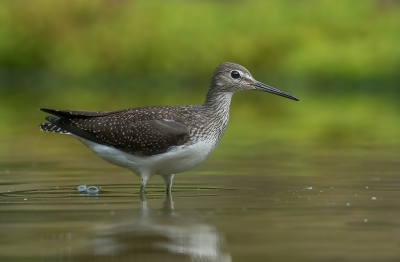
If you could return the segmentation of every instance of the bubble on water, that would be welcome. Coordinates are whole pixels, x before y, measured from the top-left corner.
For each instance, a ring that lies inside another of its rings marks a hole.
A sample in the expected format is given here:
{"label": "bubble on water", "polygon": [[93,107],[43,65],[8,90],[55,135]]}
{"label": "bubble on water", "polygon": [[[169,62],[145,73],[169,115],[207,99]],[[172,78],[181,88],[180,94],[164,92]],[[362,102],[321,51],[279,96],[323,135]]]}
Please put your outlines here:
{"label": "bubble on water", "polygon": [[307,187],[304,189],[312,190],[314,188],[312,187]]}
{"label": "bubble on water", "polygon": [[367,221],[368,223],[368,219],[367,219],[362,220],[366,223]]}
{"label": "bubble on water", "polygon": [[110,211],[110,215],[114,215],[116,213],[114,211]]}
{"label": "bubble on water", "polygon": [[375,197],[370,198],[373,200],[374,200],[378,199]]}
{"label": "bubble on water", "polygon": [[87,189],[86,185],[81,185],[77,187],[78,192],[83,192],[87,190]]}
{"label": "bubble on water", "polygon": [[26,199],[28,198],[24,198],[24,201],[28,200]]}
{"label": "bubble on water", "polygon": [[367,189],[370,187],[366,186],[366,190]]}
{"label": "bubble on water", "polygon": [[348,203],[347,202],[346,206],[350,206],[352,204]]}
{"label": "bubble on water", "polygon": [[89,186],[86,190],[88,194],[97,194],[99,191],[99,189],[95,186]]}

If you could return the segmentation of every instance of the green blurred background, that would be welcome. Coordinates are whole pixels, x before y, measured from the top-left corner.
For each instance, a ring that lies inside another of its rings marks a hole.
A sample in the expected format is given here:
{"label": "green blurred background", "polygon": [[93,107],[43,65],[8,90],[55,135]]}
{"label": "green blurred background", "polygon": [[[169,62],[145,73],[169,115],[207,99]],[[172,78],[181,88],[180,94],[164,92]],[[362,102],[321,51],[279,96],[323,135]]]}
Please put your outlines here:
{"label": "green blurred background", "polygon": [[196,104],[202,103],[214,68],[222,62],[229,61],[241,64],[248,68],[256,79],[297,96],[300,102],[257,92],[243,92],[234,96],[231,108],[231,121],[222,143],[261,143],[312,145],[331,144],[359,145],[372,144],[384,145],[400,143],[400,1],[383,0],[289,1],[197,1],[193,0],[157,1],[126,1],[120,0],[84,1],[20,0],[0,2],[0,129],[1,153],[19,152],[36,153],[43,148],[68,139],[40,133],[37,126],[45,115],[36,109],[42,107],[64,109],[113,110],[138,106]]}

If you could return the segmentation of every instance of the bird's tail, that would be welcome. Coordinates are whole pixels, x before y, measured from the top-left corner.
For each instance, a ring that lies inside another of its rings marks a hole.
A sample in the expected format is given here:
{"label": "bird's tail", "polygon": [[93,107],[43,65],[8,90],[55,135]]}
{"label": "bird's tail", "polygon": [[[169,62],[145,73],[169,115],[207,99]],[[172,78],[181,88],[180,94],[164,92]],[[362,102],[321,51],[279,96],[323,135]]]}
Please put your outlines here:
{"label": "bird's tail", "polygon": [[39,126],[39,127],[41,131],[57,133],[64,134],[70,133],[69,132],[56,125],[54,122],[59,118],[57,117],[51,116],[49,116],[45,118],[50,122],[45,123],[41,123]]}

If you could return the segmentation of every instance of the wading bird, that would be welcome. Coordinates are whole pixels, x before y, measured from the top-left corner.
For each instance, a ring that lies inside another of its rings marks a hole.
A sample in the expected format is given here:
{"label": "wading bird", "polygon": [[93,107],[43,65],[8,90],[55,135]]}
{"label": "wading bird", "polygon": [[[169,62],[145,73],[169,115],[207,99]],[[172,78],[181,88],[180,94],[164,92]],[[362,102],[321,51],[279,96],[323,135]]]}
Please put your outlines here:
{"label": "wading bird", "polygon": [[43,108],[39,109],[52,115],[46,117],[47,123],[39,124],[42,131],[66,134],[80,141],[97,155],[112,164],[129,169],[141,178],[140,194],[143,196],[147,180],[155,175],[160,175],[164,180],[167,196],[171,193],[172,182],[174,174],[188,171],[204,161],[209,154],[215,149],[226,129],[229,118],[229,109],[232,96],[236,92],[244,90],[260,90],[298,101],[296,97],[255,80],[247,69],[238,64],[226,62],[219,65],[213,73],[205,101],[202,105],[174,106],[154,106],[133,108],[107,112],[90,111],[58,110]]}

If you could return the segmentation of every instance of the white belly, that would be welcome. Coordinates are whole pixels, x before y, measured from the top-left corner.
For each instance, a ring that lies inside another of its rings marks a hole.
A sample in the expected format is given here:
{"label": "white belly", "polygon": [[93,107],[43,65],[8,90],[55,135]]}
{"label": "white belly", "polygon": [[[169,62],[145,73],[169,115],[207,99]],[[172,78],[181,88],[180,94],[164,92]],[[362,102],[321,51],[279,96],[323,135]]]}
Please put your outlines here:
{"label": "white belly", "polygon": [[115,165],[129,169],[139,176],[144,177],[142,176],[150,177],[154,175],[167,175],[179,173],[187,171],[193,168],[205,160],[208,155],[212,152],[216,145],[217,144],[207,140],[198,142],[192,145],[186,146],[184,145],[171,148],[167,153],[165,153],[153,156],[135,156],[124,152],[114,148],[98,144],[74,135],[72,134],[68,134],[71,136],[82,142],[84,144],[96,154],[108,162]]}

